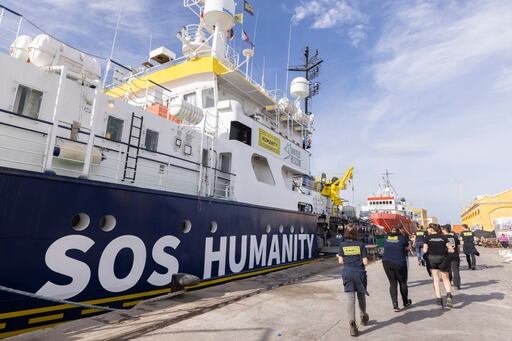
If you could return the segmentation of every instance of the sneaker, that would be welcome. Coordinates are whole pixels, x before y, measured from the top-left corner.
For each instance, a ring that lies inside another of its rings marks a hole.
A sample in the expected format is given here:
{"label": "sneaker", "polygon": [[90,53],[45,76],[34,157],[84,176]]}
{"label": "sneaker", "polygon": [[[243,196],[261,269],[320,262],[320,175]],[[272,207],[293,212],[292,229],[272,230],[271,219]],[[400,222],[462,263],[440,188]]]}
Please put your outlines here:
{"label": "sneaker", "polygon": [[365,313],[361,315],[361,324],[362,326],[366,326],[368,324],[369,320],[369,315],[366,313]]}
{"label": "sneaker", "polygon": [[400,308],[398,306],[394,306],[396,307],[393,307],[394,312],[400,312]]}
{"label": "sneaker", "polygon": [[358,336],[358,329],[355,321],[350,321],[350,335],[354,337]]}
{"label": "sneaker", "polygon": [[447,305],[449,308],[453,308],[453,298],[451,293],[448,293],[447,296],[447,300],[446,298]]}
{"label": "sneaker", "polygon": [[461,290],[460,284],[459,286],[456,286],[457,290]]}
{"label": "sneaker", "polygon": [[436,298],[436,305],[438,305],[442,308],[443,307],[443,303],[442,298]]}
{"label": "sneaker", "polygon": [[470,269],[472,270],[476,270],[476,267],[474,266]]}
{"label": "sneaker", "polygon": [[407,303],[404,304],[404,308],[406,308],[412,305],[412,301],[413,300],[409,299],[408,298]]}

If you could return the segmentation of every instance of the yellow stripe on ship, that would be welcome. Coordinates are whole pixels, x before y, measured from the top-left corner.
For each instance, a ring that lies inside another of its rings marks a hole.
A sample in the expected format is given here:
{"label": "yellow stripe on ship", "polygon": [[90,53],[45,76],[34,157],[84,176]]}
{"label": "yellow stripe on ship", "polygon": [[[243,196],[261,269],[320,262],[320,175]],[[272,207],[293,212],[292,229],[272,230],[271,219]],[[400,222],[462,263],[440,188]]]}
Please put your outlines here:
{"label": "yellow stripe on ship", "polygon": [[52,321],[56,320],[63,319],[64,315],[63,313],[61,314],[57,314],[32,318],[29,319],[28,324],[34,324],[43,322]]}
{"label": "yellow stripe on ship", "polygon": [[266,273],[285,269],[310,263],[316,260],[308,260],[300,262],[271,268],[249,272],[241,274],[229,276],[211,280],[204,281],[194,286],[187,287],[187,289],[195,289],[214,284],[218,284],[236,279],[239,279],[253,276]]}
{"label": "yellow stripe on ship", "polygon": [[[80,302],[81,303],[95,305],[112,302],[134,299],[142,297],[162,295],[165,294],[170,293],[171,289],[167,288],[166,289],[162,289],[139,293],[127,295],[113,297]],[[75,308],[77,307],[72,305],[66,304],[61,305],[32,309],[0,314],[0,319],[5,319],[36,314],[48,312],[53,311],[60,311]]]}
{"label": "yellow stripe on ship", "polygon": [[11,337],[25,333],[31,332],[43,329],[51,328],[56,326],[60,324],[62,324],[62,322],[60,323],[55,323],[42,326],[35,327],[24,329],[9,332],[1,333],[0,334],[0,339],[2,338],[6,338]]}
{"label": "yellow stripe on ship", "polygon": [[3,329],[7,328],[6,327],[6,323],[0,323],[0,330]]}
{"label": "yellow stripe on ship", "polygon": [[[187,287],[187,289],[196,289],[211,285],[248,277],[298,266],[313,262],[316,260],[308,260],[280,266],[234,275],[228,276],[216,279],[203,281],[195,286]],[[139,293],[133,294],[93,300],[81,302],[80,303],[95,305],[113,302],[122,301],[145,297],[163,295],[171,292],[170,288],[162,289]],[[68,310],[78,307],[68,304],[18,311],[0,314],[0,319],[6,319],[55,311]]]}
{"label": "yellow stripe on ship", "polygon": [[81,314],[82,316],[96,313],[101,312],[106,310],[98,309],[85,309],[81,311]]}
{"label": "yellow stripe on ship", "polygon": [[123,307],[125,308],[130,307],[132,307],[142,302],[144,300],[136,300],[138,301],[127,302],[123,303]]}

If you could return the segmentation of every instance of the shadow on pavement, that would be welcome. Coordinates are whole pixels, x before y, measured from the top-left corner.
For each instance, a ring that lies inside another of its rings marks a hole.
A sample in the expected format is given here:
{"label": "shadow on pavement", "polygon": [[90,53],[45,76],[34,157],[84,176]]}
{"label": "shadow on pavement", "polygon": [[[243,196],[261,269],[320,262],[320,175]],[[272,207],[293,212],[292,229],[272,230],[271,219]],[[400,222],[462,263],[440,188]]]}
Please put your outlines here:
{"label": "shadow on pavement", "polygon": [[498,280],[486,280],[488,281],[471,282],[467,283],[463,283],[461,286],[461,290],[464,290],[479,287],[493,285],[500,283],[500,281]]}
{"label": "shadow on pavement", "polygon": [[[446,308],[443,309],[434,305],[434,299],[428,299],[417,303],[413,303],[412,307],[404,313],[386,321],[376,321],[376,323],[371,323],[370,327],[364,330],[360,330],[360,335],[369,334],[380,329],[387,327],[396,323],[407,324],[413,323],[425,319],[431,319],[439,317],[450,310]],[[503,300],[505,295],[505,294],[496,292],[488,294],[478,295],[459,294],[454,297],[456,303],[454,309],[461,309],[468,306],[473,303],[490,301],[493,300]],[[432,309],[414,310],[414,309],[423,306],[432,306]]]}
{"label": "shadow on pavement", "polygon": [[274,333],[273,329],[265,328],[237,328],[231,329],[215,329],[193,330],[181,330],[165,332],[155,332],[145,335],[145,337],[151,338],[159,336],[166,336],[172,339],[172,335],[185,334],[191,334],[195,337],[199,337],[193,334],[205,334],[205,336],[211,337],[214,333],[224,334],[223,337],[225,337],[231,333],[235,333],[246,332],[250,334],[261,332],[261,334],[259,337],[260,340],[270,340]]}
{"label": "shadow on pavement", "polygon": [[412,281],[408,282],[408,288],[412,288],[421,286],[429,284],[432,284],[432,280],[428,279],[424,280],[420,280]]}

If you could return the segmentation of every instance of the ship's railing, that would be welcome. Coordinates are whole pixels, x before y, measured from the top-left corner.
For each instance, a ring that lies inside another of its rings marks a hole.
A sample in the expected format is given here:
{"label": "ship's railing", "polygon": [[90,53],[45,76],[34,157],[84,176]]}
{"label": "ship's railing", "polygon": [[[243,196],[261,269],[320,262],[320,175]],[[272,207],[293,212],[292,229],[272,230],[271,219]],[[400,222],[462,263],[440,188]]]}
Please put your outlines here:
{"label": "ship's railing", "polygon": [[145,79],[137,75],[136,71],[113,60],[110,60],[110,70],[105,76],[110,85],[105,88],[106,92],[113,97],[118,99],[122,99],[133,105],[147,110],[151,107],[157,105],[167,108],[170,101],[176,97],[171,90],[159,84],[148,79]]}
{"label": "ship's railing", "polygon": [[20,33],[23,22],[23,17],[19,14],[1,5],[0,6],[0,49],[6,53],[10,53],[11,44],[16,40]]}
{"label": "ship's railing", "polygon": [[[157,151],[153,151],[141,148],[139,154],[136,179],[134,181],[123,179],[128,144],[107,139],[97,134],[94,138],[94,147],[96,154],[101,153],[101,162],[92,163],[89,175],[90,179],[111,183],[126,184],[144,188],[195,195],[197,194],[198,183],[203,183],[205,179],[200,179],[201,164]],[[47,141],[53,123],[24,116],[6,110],[0,109],[0,166],[11,168],[40,172],[44,170]],[[77,178],[82,175],[84,160],[79,158],[67,158],[62,156],[67,151],[76,151],[77,145],[84,152],[90,132],[86,129],[79,129],[75,139],[70,138],[70,133],[73,129],[69,123],[59,122],[55,148],[52,157],[51,169],[59,175]],[[213,185],[210,190],[206,185],[203,189],[203,195],[234,200],[234,182],[235,174],[227,173],[217,169],[212,169],[204,175],[212,177]]]}

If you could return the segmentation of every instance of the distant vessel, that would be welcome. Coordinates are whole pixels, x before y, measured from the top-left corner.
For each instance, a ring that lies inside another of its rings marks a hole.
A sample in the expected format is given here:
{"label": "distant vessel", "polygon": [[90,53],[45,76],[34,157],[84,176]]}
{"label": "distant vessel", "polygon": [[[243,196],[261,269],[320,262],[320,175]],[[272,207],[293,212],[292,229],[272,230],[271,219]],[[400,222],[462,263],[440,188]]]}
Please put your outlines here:
{"label": "distant vessel", "polygon": [[414,233],[416,229],[416,224],[413,220],[413,214],[404,198],[399,198],[389,179],[390,174],[386,169],[386,172],[383,176],[383,184],[379,188],[378,192],[368,197],[367,201],[367,205],[363,210],[369,215],[371,222],[387,232],[394,227],[403,227],[408,234]]}

